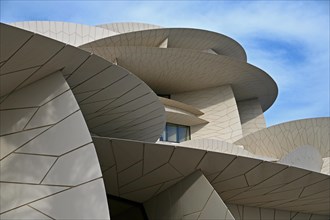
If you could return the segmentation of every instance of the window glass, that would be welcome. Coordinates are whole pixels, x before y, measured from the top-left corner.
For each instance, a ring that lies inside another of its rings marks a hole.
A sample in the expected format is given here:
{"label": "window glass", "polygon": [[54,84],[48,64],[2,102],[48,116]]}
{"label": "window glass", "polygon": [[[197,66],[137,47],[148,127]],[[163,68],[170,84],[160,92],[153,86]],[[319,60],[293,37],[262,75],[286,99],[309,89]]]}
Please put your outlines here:
{"label": "window glass", "polygon": [[185,141],[190,140],[190,127],[188,126],[179,125],[168,123],[166,123],[166,125],[165,129],[162,134],[159,140],[162,141],[174,142],[179,143]]}
{"label": "window glass", "polygon": [[167,141],[173,142],[177,142],[177,130],[176,126],[171,124],[167,124],[166,129],[167,137]]}
{"label": "window glass", "polygon": [[189,134],[188,127],[179,126],[178,129],[179,142],[187,141],[189,136]]}
{"label": "window glass", "polygon": [[165,141],[166,139],[166,127],[162,134],[160,138],[158,139],[161,141]]}

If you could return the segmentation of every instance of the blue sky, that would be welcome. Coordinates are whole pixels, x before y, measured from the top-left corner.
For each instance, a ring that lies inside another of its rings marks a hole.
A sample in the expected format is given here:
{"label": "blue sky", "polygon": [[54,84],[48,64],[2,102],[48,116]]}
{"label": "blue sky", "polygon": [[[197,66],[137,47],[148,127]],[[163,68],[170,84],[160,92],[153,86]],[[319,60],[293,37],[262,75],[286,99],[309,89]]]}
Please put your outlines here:
{"label": "blue sky", "polygon": [[248,58],[248,62],[261,68],[270,74],[278,84],[279,90],[279,95],[275,103],[265,114],[268,126],[288,121],[306,118],[319,117],[329,117],[329,86],[330,82],[329,75],[329,40],[329,22],[330,18],[329,11],[330,5],[329,1],[201,1],[54,1],[1,1],[1,22],[9,22],[35,20],[48,20],[72,22],[92,25],[105,23],[131,21],[150,23],[168,27],[187,27],[205,29],[225,34],[235,39],[245,48]]}

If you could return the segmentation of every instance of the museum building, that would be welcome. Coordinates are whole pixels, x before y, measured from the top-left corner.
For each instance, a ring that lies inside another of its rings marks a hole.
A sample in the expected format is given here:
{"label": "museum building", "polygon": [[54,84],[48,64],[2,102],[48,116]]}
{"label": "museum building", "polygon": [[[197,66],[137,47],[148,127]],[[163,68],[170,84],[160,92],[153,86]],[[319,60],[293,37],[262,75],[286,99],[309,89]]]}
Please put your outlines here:
{"label": "museum building", "polygon": [[313,220],[330,219],[330,117],[297,120],[267,127],[263,113],[272,106],[278,94],[276,82],[263,70],[248,63],[245,50],[238,42],[222,34],[204,30],[188,28],[168,28],[142,23],[115,23],[92,26],[64,22],[42,21],[0,23],[0,219],[110,219],[114,220],[129,219],[153,220],[166,219],[222,220],[226,219]]}

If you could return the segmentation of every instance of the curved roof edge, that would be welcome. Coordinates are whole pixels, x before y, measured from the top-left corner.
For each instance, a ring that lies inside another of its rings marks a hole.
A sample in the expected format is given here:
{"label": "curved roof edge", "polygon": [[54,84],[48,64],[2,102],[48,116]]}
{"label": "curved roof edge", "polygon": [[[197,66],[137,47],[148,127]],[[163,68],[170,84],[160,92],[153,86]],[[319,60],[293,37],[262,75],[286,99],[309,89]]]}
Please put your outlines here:
{"label": "curved roof edge", "polygon": [[[160,193],[159,188],[154,186],[158,184],[171,182],[173,184],[180,181],[184,177],[189,175],[195,170],[200,170],[208,179],[211,184],[225,202],[251,206],[256,206],[262,204],[262,208],[269,208],[287,210],[294,212],[301,211],[323,215],[329,215],[329,198],[323,195],[329,194],[329,188],[324,189],[325,185],[329,185],[330,181],[329,176],[324,174],[290,166],[276,163],[256,158],[211,151],[180,146],[177,144],[169,144],[159,143],[151,144],[140,142],[98,137],[93,137],[94,142],[97,149],[105,145],[102,139],[107,139],[106,147],[112,149],[116,148],[123,155],[131,151],[144,153],[142,160],[153,161],[157,161],[158,166],[155,169],[155,164],[142,162],[145,170],[147,169],[152,171],[143,174],[128,184],[122,186],[115,180],[113,187],[109,187],[108,193],[121,192],[120,197],[140,202],[144,202],[150,198],[149,193],[145,193],[147,186],[154,190],[153,192]],[[165,169],[169,174],[163,178],[150,178],[150,175],[158,175],[158,173],[163,171],[166,166],[170,167]],[[318,201],[317,205],[306,206],[305,200],[311,200]],[[288,200],[288,188],[293,189],[294,195]],[[106,160],[101,162],[106,163],[111,157],[101,157]],[[166,157],[166,163],[156,159]],[[110,181],[114,179],[110,177],[105,177]],[[152,150],[146,155],[147,149]],[[276,201],[274,204],[274,196],[276,196]],[[119,161],[116,158],[111,161]],[[161,152],[172,152],[167,154]],[[149,148],[143,148],[144,145]],[[167,188],[160,188],[163,190]]]}
{"label": "curved roof edge", "polygon": [[205,124],[209,123],[209,122],[203,119],[197,117],[193,115],[191,115],[177,111],[172,111],[171,109],[167,108],[165,108],[166,114],[166,122],[183,125],[190,126]]}
{"label": "curved roof edge", "polygon": [[103,28],[119,33],[125,33],[143,30],[155,29],[162,28],[161,26],[156,25],[147,23],[135,22],[115,22],[113,23],[109,23],[96,25],[96,27],[99,27]]}
{"label": "curved roof edge", "polygon": [[[1,40],[0,44],[1,52],[0,62],[1,66],[1,71],[0,80],[2,86],[0,91],[2,96],[17,90],[57,71],[60,71],[66,79],[83,113],[90,131],[99,135],[145,141],[157,141],[165,126],[165,110],[163,104],[159,101],[158,97],[149,86],[127,70],[108,61],[98,56],[56,40],[25,30],[9,25],[0,23]],[[6,97],[0,100],[2,104],[6,102]]]}
{"label": "curved roof edge", "polygon": [[[251,64],[227,56],[204,53],[195,50],[179,48],[165,48],[167,49],[152,47],[124,46],[116,47],[96,47],[85,49],[109,60],[115,60],[119,65],[124,67],[136,75],[149,85],[156,93],[163,94],[169,94],[186,92],[230,84],[232,86],[235,96],[238,101],[246,100],[254,98],[258,98],[264,112],[276,101],[278,93],[278,88],[275,82],[266,72]],[[189,80],[189,83],[181,83],[187,80]]]}
{"label": "curved roof edge", "polygon": [[258,131],[248,135],[238,140],[233,144],[243,145],[244,148],[258,155],[274,157],[279,159],[298,147],[306,145],[310,145],[318,150],[323,158],[330,156],[330,151],[329,147],[330,143],[330,117],[322,117],[320,118],[315,118],[296,120],[275,125]]}
{"label": "curved roof edge", "polygon": [[166,40],[166,44],[165,48],[180,48],[200,50],[204,52],[210,52],[213,54],[225,55],[242,61],[247,62],[247,56],[243,47],[235,40],[225,35],[215,32],[201,29],[189,28],[150,28],[152,29],[138,30],[129,32],[121,33],[115,36],[111,36],[107,38],[100,39],[80,46],[81,47],[90,47],[121,46],[137,46],[158,47]]}
{"label": "curved roof edge", "polygon": [[[81,46],[97,40],[120,34],[129,34],[133,32],[146,31],[150,30],[165,31],[194,31],[203,33],[210,34],[209,38],[213,38],[216,36],[223,38],[229,42],[233,43],[238,49],[238,54],[233,57],[245,61],[247,61],[246,53],[244,49],[238,42],[231,38],[225,35],[215,32],[206,30],[191,28],[165,28],[157,25],[134,22],[111,23],[94,26],[88,25],[69,22],[55,21],[23,21],[21,22],[17,22],[9,23],[9,25],[17,27],[43,35],[48,37],[54,39],[61,41],[74,46]],[[213,49],[211,48],[204,48],[207,49]],[[227,45],[229,43],[223,43]]]}
{"label": "curved roof edge", "polygon": [[199,116],[204,114],[203,112],[192,106],[178,101],[172,100],[174,99],[169,99],[162,97],[158,97],[161,102],[166,106],[168,106],[176,108],[181,109],[192,114]]}
{"label": "curved roof edge", "polygon": [[232,38],[224,34],[213,31],[207,30],[196,28],[161,28],[164,29],[169,29],[176,30],[174,29],[183,30],[181,29],[185,30],[198,31],[208,33],[208,34],[220,36],[226,39],[234,44],[239,48],[240,48],[241,52],[241,57],[237,59],[239,59],[242,60],[246,62],[247,62],[247,56],[246,52],[244,48],[239,42]]}
{"label": "curved roof edge", "polygon": [[110,30],[98,27],[82,24],[73,23],[69,22],[53,21],[25,21],[21,22],[17,22],[9,23],[9,25],[29,31],[40,34],[42,35],[59,41],[65,43],[75,46],[77,46],[91,42],[100,39],[111,36],[118,35],[118,33]]}

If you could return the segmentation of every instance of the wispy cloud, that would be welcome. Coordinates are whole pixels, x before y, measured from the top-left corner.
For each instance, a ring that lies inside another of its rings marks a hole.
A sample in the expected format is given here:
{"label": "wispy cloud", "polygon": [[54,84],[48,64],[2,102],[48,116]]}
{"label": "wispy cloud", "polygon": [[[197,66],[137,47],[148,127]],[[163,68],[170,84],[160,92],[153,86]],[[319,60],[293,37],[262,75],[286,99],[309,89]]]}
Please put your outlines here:
{"label": "wispy cloud", "polygon": [[242,1],[168,1],[164,2],[158,1],[130,1],[126,2],[120,1],[22,1],[1,1],[1,21],[6,22],[25,20],[58,20],[88,24],[97,24],[124,21],[133,21],[157,24],[167,27],[189,27],[206,29],[222,33],[233,38],[242,44],[247,53],[249,62],[263,69],[271,75],[277,83],[279,88],[279,95],[277,101],[266,113],[267,124],[270,125],[302,118],[329,116],[329,47],[329,18],[329,1],[256,1],[252,2]]}

